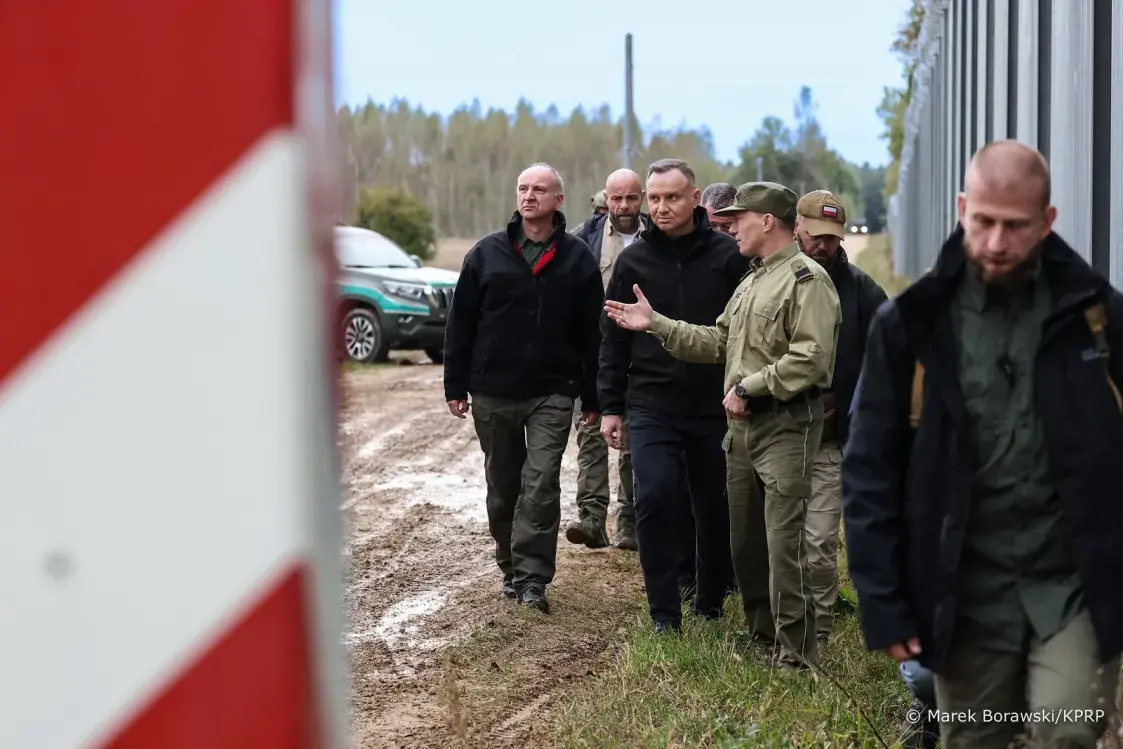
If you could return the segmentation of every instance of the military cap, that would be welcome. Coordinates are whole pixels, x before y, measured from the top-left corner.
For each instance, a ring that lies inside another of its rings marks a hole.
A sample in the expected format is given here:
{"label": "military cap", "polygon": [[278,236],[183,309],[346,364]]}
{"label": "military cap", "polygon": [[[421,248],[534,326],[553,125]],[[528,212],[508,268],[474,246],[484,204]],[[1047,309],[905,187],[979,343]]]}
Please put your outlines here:
{"label": "military cap", "polygon": [[607,203],[605,190],[601,190],[594,194],[591,200],[593,209],[607,208]]}
{"label": "military cap", "polygon": [[845,240],[846,211],[842,203],[832,192],[825,190],[814,190],[803,196],[797,204],[797,213],[802,219],[802,225],[810,236],[832,235]]}
{"label": "military cap", "polygon": [[749,211],[762,214],[772,214],[778,218],[794,221],[796,214],[797,194],[784,185],[772,182],[750,182],[741,185],[737,189],[734,201],[731,205],[713,212],[714,215],[727,215]]}

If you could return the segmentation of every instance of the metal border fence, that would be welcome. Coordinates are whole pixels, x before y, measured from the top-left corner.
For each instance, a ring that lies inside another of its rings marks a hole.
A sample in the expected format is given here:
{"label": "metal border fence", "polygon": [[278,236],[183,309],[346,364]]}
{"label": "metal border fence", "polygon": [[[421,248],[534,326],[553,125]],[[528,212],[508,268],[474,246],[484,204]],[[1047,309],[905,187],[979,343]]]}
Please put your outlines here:
{"label": "metal border fence", "polygon": [[1123,0],[930,0],[919,40],[919,60],[911,82],[912,96],[907,112],[898,188],[889,201],[889,224],[896,273],[914,280],[932,265],[944,239],[956,226],[955,196],[962,188],[964,171],[973,153],[987,142],[1013,137],[1038,148],[1050,162],[1053,178],[1053,202],[1059,210],[1055,230],[1119,288],[1123,283]]}

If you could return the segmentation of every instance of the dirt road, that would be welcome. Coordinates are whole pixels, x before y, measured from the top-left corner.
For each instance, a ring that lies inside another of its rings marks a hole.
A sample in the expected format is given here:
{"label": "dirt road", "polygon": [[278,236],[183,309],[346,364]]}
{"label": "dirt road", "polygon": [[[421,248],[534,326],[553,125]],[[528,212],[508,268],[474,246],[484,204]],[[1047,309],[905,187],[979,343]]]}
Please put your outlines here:
{"label": "dirt road", "polygon": [[[622,623],[637,611],[641,582],[634,553],[574,547],[560,537],[557,579],[548,591],[554,613],[548,616],[524,609],[501,596],[501,575],[493,559],[493,544],[487,531],[481,454],[470,422],[451,418],[442,400],[441,369],[419,354],[386,366],[350,370],[344,375],[341,441],[349,570],[346,591],[347,645],[352,681],[352,734],[355,747],[516,746],[549,744],[549,712],[558,708],[564,691],[611,660]],[[571,437],[562,473],[563,525],[575,517],[576,446]]]}

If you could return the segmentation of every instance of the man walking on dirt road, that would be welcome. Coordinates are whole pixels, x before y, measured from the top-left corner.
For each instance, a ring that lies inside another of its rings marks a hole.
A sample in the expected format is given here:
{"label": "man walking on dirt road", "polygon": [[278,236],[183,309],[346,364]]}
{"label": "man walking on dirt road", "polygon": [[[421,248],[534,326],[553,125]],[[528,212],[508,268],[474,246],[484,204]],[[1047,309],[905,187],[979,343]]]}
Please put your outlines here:
{"label": "man walking on dirt road", "polygon": [[[658,633],[681,630],[682,596],[678,582],[685,518],[693,510],[696,533],[694,612],[707,618],[721,617],[729,574],[729,519],[725,496],[725,457],[721,447],[726,422],[721,404],[722,366],[712,363],[683,364],[675,360],[653,337],[619,327],[606,318],[600,360],[599,392],[603,409],[602,433],[613,448],[620,450],[626,413],[636,481],[637,538],[651,617]],[[699,324],[713,324],[749,266],[732,238],[711,228],[690,166],[682,160],[666,159],[650,165],[645,189],[653,226],[618,258],[605,297],[630,302],[637,284],[645,286],[662,307],[683,318]],[[689,489],[686,497],[680,490],[684,462]]]}
{"label": "man walking on dirt road", "polygon": [[[619,169],[608,176],[604,190],[599,193],[606,201],[607,213],[594,215],[573,234],[586,242],[598,263],[603,283],[606,289],[619,254],[635,241],[640,232],[649,226],[649,217],[641,211],[645,195],[639,175],[629,169]],[[566,537],[571,543],[584,544],[590,548],[601,548],[608,545],[606,522],[610,501],[609,455],[607,443],[600,432],[600,420],[591,425],[584,424],[579,404],[574,413],[577,436],[579,473],[577,491],[579,520],[566,527]],[[617,517],[616,547],[636,551],[634,495],[634,479],[625,425],[619,458],[617,498],[620,505]]]}
{"label": "man walking on dirt road", "polygon": [[593,425],[599,417],[596,383],[603,285],[597,264],[584,241],[566,232],[565,217],[560,211],[564,198],[562,177],[547,164],[534,164],[518,176],[517,208],[506,229],[483,237],[465,256],[446,325],[444,372],[445,397],[451,414],[464,420],[470,409],[484,458],[489,528],[496,545],[496,561],[503,574],[503,594],[546,613],[550,611],[544,588],[554,580],[560,512],[560,466],[568,441],[576,398],[581,398],[584,424]]}
{"label": "man walking on dirt road", "polygon": [[887,299],[886,293],[872,278],[850,262],[841,242],[845,239],[846,211],[841,201],[829,190],[815,190],[805,195],[798,201],[795,238],[801,250],[827,271],[839,297],[842,313],[832,386],[823,390],[824,426],[819,448],[813,462],[811,493],[807,508],[807,549],[816,613],[817,636],[822,645],[832,633],[838,592],[838,556],[842,509],[841,462],[849,424],[849,410],[864,356],[866,333],[878,306]]}
{"label": "man walking on dirt road", "polygon": [[[944,748],[999,749],[1029,733],[1029,746],[1094,748],[1113,714],[1123,641],[1123,475],[1118,466],[1123,450],[1123,296],[1052,230],[1057,211],[1050,203],[1050,169],[1040,152],[1014,140],[988,143],[972,157],[957,204],[959,224],[940,249],[934,268],[877,311],[871,325],[843,463],[844,513],[848,558],[867,647],[887,651],[898,663],[914,658],[933,672]],[[954,719],[970,710],[976,720]]]}
{"label": "man walking on dirt road", "polygon": [[[746,276],[714,325],[701,325],[677,318],[672,305],[664,305],[644,293],[642,284],[635,285],[635,303],[606,298],[606,312],[620,327],[635,331],[649,330],[665,349],[684,362],[725,362],[723,409],[729,425],[722,444],[728,467],[728,499],[733,561],[751,635],[779,646],[773,664],[786,669],[803,670],[818,666],[814,602],[811,591],[805,533],[806,509],[811,489],[811,471],[824,423],[821,390],[831,385],[841,312],[838,296],[825,269],[801,253],[793,238],[797,199],[793,191],[777,183],[759,182],[740,185],[733,205],[714,213],[734,216],[732,230],[742,253],[752,258],[752,273]],[[668,315],[654,313],[653,307],[667,310]]]}

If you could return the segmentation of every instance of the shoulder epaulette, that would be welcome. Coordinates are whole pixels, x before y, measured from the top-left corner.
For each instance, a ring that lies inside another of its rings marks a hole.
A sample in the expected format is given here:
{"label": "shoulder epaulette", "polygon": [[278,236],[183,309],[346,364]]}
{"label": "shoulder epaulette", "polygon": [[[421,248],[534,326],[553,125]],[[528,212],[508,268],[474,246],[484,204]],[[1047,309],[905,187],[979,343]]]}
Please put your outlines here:
{"label": "shoulder epaulette", "polygon": [[808,268],[804,262],[798,260],[791,263],[791,267],[795,276],[797,284],[805,281],[813,276],[813,272]]}

